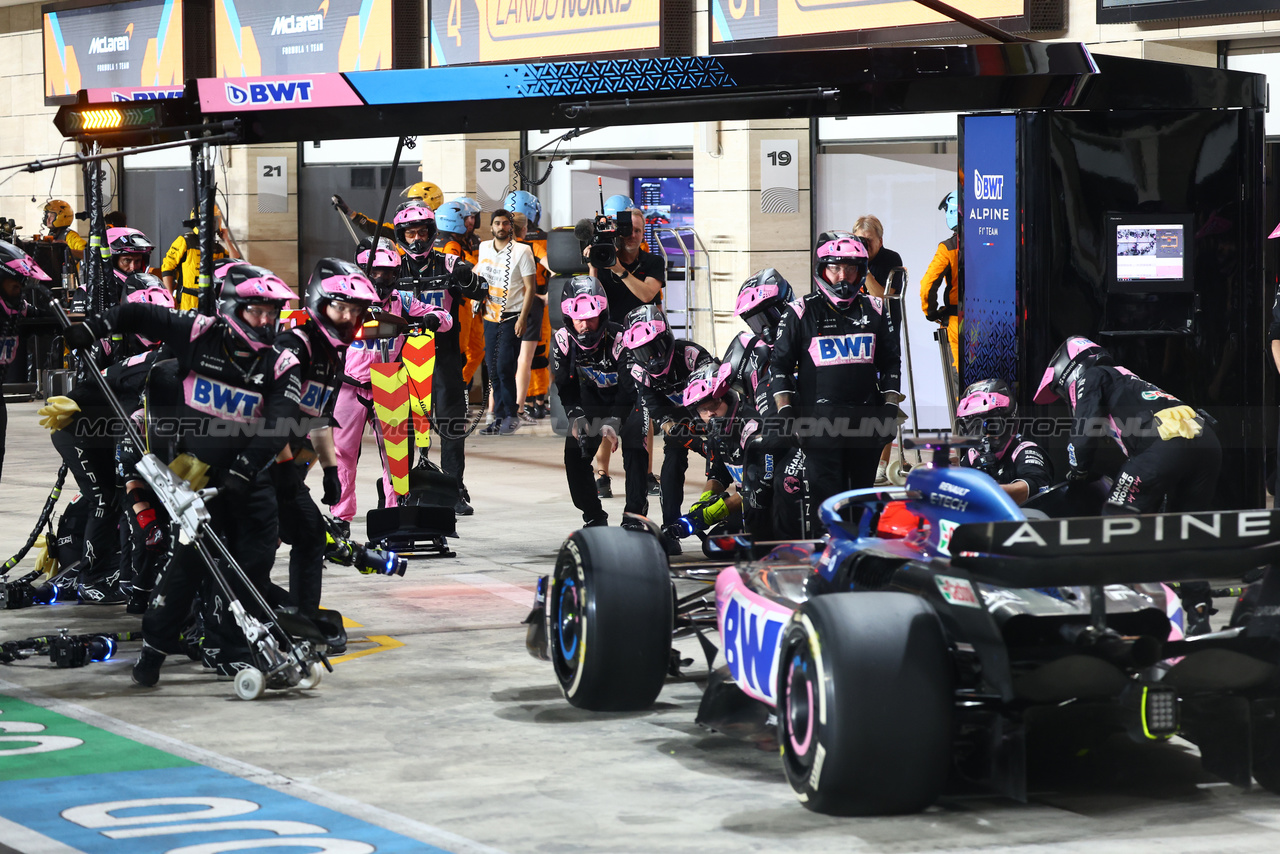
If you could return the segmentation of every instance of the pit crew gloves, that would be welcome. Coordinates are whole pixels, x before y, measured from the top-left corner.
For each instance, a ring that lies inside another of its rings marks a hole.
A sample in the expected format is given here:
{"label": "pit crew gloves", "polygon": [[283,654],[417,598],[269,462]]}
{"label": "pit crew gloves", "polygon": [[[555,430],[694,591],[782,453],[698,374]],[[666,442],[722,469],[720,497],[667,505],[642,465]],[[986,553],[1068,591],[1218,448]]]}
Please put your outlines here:
{"label": "pit crew gloves", "polygon": [[63,396],[49,397],[45,406],[38,409],[37,413],[40,418],[40,425],[51,432],[55,432],[64,428],[71,422],[77,412],[81,411],[79,406],[73,399]]}
{"label": "pit crew gloves", "polygon": [[1195,410],[1185,404],[1155,412],[1153,418],[1161,439],[1166,441],[1175,438],[1193,439],[1200,435],[1203,429],[1204,421]]}
{"label": "pit crew gloves", "polygon": [[322,503],[328,506],[336,505],[341,497],[341,485],[337,466],[327,466],[322,469],[323,481],[323,490]]}

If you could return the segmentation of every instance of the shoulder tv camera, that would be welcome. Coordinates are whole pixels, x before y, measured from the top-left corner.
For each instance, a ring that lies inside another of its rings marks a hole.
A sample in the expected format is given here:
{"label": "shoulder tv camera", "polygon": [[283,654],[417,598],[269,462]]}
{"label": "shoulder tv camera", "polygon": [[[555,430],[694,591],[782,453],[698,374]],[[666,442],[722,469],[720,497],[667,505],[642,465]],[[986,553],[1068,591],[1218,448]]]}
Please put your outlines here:
{"label": "shoulder tv camera", "polygon": [[[611,217],[604,213],[600,213],[593,218],[593,232],[588,257],[591,264],[598,270],[612,268],[617,262],[617,240],[631,237],[633,233],[633,224],[631,215]],[[600,181],[601,210],[604,210],[602,183]]]}

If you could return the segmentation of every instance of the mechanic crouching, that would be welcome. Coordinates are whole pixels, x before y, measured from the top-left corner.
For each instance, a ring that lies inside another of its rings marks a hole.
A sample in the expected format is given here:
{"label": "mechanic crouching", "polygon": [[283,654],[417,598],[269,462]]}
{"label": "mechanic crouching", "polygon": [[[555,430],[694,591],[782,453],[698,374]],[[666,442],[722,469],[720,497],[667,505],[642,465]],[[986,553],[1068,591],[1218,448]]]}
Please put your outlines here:
{"label": "mechanic crouching", "polygon": [[[1117,441],[1127,458],[1118,471],[1102,511],[1104,515],[1167,512],[1189,512],[1212,509],[1222,454],[1211,417],[1116,364],[1108,351],[1085,337],[1072,337],[1063,342],[1052,357],[1034,397],[1035,403],[1048,404],[1065,397],[1070,407],[1073,421],[1068,453],[1070,468],[1068,482],[1085,482],[1097,477],[1094,467],[1098,443],[1104,437]],[[1213,612],[1207,581],[1180,584],[1179,591],[1187,617],[1187,635],[1209,632],[1209,617]]]}
{"label": "mechanic crouching", "polygon": [[[775,448],[766,447],[762,418],[747,398],[730,386],[735,365],[713,361],[697,367],[690,376],[683,395],[683,402],[705,426],[706,482],[703,493],[686,514],[665,530],[668,536],[683,538],[706,530],[727,519],[729,531],[744,530],[760,540],[775,539],[772,515]],[[729,486],[737,486],[737,492],[728,493]]]}
{"label": "mechanic crouching", "polygon": [[[269,578],[277,546],[278,514],[275,491],[266,470],[288,438],[277,423],[297,417],[301,386],[299,361],[291,351],[272,348],[281,309],[295,293],[268,270],[241,262],[222,267],[217,316],[199,315],[145,303],[126,303],[67,329],[66,344],[80,351],[113,334],[134,334],[166,344],[177,359],[177,381],[163,390],[174,402],[166,414],[175,415],[177,450],[193,455],[219,493],[207,502],[212,525],[252,583],[278,601]],[[156,592],[143,619],[144,648],[132,672],[134,682],[145,687],[156,685],[166,655],[188,651],[182,637],[196,594],[210,582],[194,543],[179,547],[156,581]],[[206,664],[229,677],[250,658],[245,639],[219,596],[205,595],[204,655]],[[205,484],[189,465],[183,476],[197,489]]]}
{"label": "mechanic crouching", "polygon": [[[636,383],[643,412],[663,437],[664,453],[660,482],[663,525],[668,527],[679,519],[690,448],[702,453],[702,440],[696,426],[683,406],[684,391],[689,378],[695,369],[714,360],[707,351],[692,341],[674,338],[662,310],[655,305],[643,305],[631,310],[626,316],[623,344],[630,352],[632,377]],[[679,555],[682,550],[677,538],[664,537],[664,545],[669,555]]]}
{"label": "mechanic crouching", "polygon": [[817,250],[816,290],[788,306],[779,323],[770,365],[770,386],[781,419],[794,417],[796,435],[805,454],[813,530],[819,533],[822,527],[818,514],[822,502],[843,491],[873,486],[882,448],[894,431],[900,401],[900,339],[883,301],[862,289],[869,260],[864,245],[856,239],[842,238],[823,243]]}
{"label": "mechanic crouching", "polygon": [[1221,447],[1212,427],[1212,418],[1116,364],[1108,351],[1087,338],[1071,337],[1060,346],[1051,359],[1033,400],[1040,405],[1066,398],[1074,421],[1068,451],[1070,467],[1068,481],[1085,481],[1095,478],[1094,463],[1099,442],[1104,438],[1118,442],[1127,458],[1117,473],[1103,514],[1149,513],[1164,512],[1185,512],[1212,509],[1221,460]]}
{"label": "mechanic crouching", "polygon": [[1017,505],[1021,505],[1053,484],[1052,466],[1045,451],[1036,443],[1023,437],[1016,429],[1017,406],[1010,387],[1002,378],[979,380],[968,387],[957,408],[957,432],[960,436],[975,437],[981,441],[981,448],[970,448],[960,454],[960,465],[980,470],[992,477]]}

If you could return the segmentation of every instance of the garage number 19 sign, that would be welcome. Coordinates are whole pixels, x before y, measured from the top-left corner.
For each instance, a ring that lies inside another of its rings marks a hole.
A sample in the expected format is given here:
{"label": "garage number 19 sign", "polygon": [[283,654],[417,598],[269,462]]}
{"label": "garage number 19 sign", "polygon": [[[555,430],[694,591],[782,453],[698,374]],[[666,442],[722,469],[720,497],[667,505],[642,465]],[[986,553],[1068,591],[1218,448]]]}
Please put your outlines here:
{"label": "garage number 19 sign", "polygon": [[761,140],[760,183],[760,212],[768,214],[798,213],[799,204],[798,141],[794,139]]}

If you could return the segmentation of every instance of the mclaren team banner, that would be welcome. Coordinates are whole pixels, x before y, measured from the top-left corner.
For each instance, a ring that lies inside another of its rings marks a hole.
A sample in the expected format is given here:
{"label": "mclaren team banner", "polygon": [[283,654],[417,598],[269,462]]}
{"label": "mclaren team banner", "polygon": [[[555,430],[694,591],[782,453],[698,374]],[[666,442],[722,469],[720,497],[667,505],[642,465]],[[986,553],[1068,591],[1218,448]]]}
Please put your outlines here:
{"label": "mclaren team banner", "polygon": [[[796,36],[819,36],[845,31],[877,29],[924,24],[954,23],[949,19],[911,0],[710,0],[711,24],[711,42],[721,44],[744,40]],[[1024,0],[951,0],[950,5],[978,18],[987,19],[1024,15]]]}
{"label": "mclaren team banner", "polygon": [[307,73],[383,70],[392,68],[392,0],[221,0],[214,0],[215,77],[252,77]]}
{"label": "mclaren team banner", "polygon": [[82,89],[108,88],[175,87],[180,91],[184,80],[183,59],[183,0],[137,0],[130,2],[43,13],[44,94],[46,99],[64,99]]}
{"label": "mclaren team banner", "polygon": [[660,43],[660,0],[429,0],[429,65],[433,67],[475,63],[613,53],[657,49]]}

